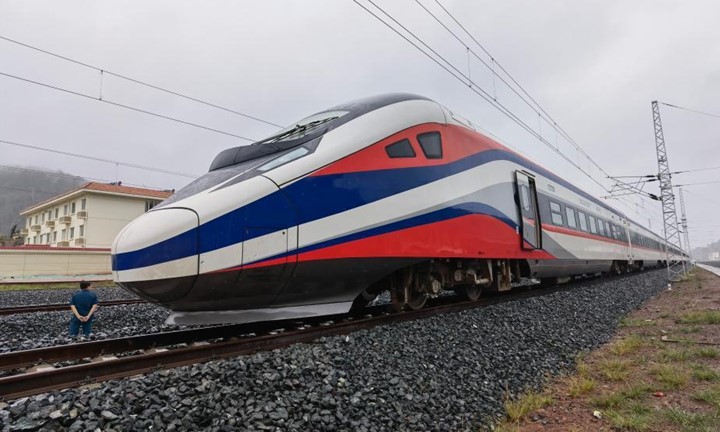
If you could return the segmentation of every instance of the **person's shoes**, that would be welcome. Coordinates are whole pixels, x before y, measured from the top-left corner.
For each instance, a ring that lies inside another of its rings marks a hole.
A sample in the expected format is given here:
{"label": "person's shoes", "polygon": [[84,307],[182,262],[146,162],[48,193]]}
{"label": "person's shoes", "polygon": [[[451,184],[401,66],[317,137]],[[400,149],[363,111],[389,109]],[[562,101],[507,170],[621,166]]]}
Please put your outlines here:
{"label": "person's shoes", "polygon": [[85,339],[85,336],[80,336],[76,339],[81,342],[84,341],[85,341],[86,337]]}

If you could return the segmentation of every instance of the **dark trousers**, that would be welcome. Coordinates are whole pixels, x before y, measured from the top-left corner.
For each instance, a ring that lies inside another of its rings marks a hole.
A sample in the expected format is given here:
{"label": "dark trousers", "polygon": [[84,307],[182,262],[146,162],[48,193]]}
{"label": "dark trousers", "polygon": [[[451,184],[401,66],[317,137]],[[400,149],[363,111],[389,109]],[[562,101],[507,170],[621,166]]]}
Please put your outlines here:
{"label": "dark trousers", "polygon": [[94,317],[91,317],[87,322],[83,322],[73,315],[70,321],[69,332],[70,336],[78,336],[81,327],[84,336],[88,336],[91,334]]}

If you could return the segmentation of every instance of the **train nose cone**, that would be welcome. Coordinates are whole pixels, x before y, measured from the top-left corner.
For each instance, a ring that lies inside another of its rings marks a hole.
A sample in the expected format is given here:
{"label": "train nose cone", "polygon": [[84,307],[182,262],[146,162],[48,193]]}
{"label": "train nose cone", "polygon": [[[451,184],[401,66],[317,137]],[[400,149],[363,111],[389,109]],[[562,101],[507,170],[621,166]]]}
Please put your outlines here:
{"label": "train nose cone", "polygon": [[175,300],[184,297],[191,288],[198,274],[199,258],[198,218],[196,213],[190,210],[175,208],[163,208],[146,213],[133,221],[118,234],[112,247],[112,265],[115,281],[124,288],[148,300],[169,305]]}

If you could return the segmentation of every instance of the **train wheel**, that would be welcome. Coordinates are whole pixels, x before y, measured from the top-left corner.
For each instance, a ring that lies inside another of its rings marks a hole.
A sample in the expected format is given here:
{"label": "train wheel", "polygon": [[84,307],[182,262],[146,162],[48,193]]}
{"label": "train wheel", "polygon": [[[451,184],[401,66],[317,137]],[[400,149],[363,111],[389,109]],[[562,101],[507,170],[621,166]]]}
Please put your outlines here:
{"label": "train wheel", "polygon": [[482,290],[480,286],[474,285],[465,285],[454,289],[456,290],[454,291],[462,298],[466,300],[472,301],[476,301],[481,296]]}
{"label": "train wheel", "polygon": [[393,275],[391,292],[392,306],[395,311],[401,311],[405,309],[418,310],[425,305],[427,298],[426,294],[422,290],[422,281],[414,273],[412,268],[407,268]]}

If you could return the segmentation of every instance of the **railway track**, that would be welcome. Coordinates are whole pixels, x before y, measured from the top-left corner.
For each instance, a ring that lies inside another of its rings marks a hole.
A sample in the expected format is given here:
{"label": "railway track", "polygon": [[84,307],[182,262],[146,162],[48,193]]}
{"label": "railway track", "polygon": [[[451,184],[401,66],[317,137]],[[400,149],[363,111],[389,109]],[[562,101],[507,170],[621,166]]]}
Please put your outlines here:
{"label": "railway track", "polygon": [[[62,303],[58,304],[48,304],[32,305],[0,308],[0,315],[9,315],[27,313],[69,310],[69,305],[66,303]],[[128,304],[133,304],[146,303],[146,301],[141,299],[128,299],[124,300],[115,300],[99,302],[99,306],[112,306]]]}
{"label": "railway track", "polygon": [[[343,315],[318,317],[310,319],[207,327],[164,333],[88,342],[0,354],[0,370],[9,371],[35,366],[20,373],[0,378],[0,400],[8,400],[50,391],[146,373],[159,370],[279,348],[298,343],[310,342],[321,337],[345,334],[362,329],[429,317],[435,315],[479,308],[495,304],[542,296],[588,284],[588,280],[544,289],[506,292],[474,302],[470,301],[448,303],[448,297],[438,299],[433,306],[417,311],[391,312],[388,305],[370,307],[362,311],[363,316]],[[71,366],[55,367],[50,364],[65,361],[74,362]],[[589,281],[589,284],[604,282],[600,279]]]}

